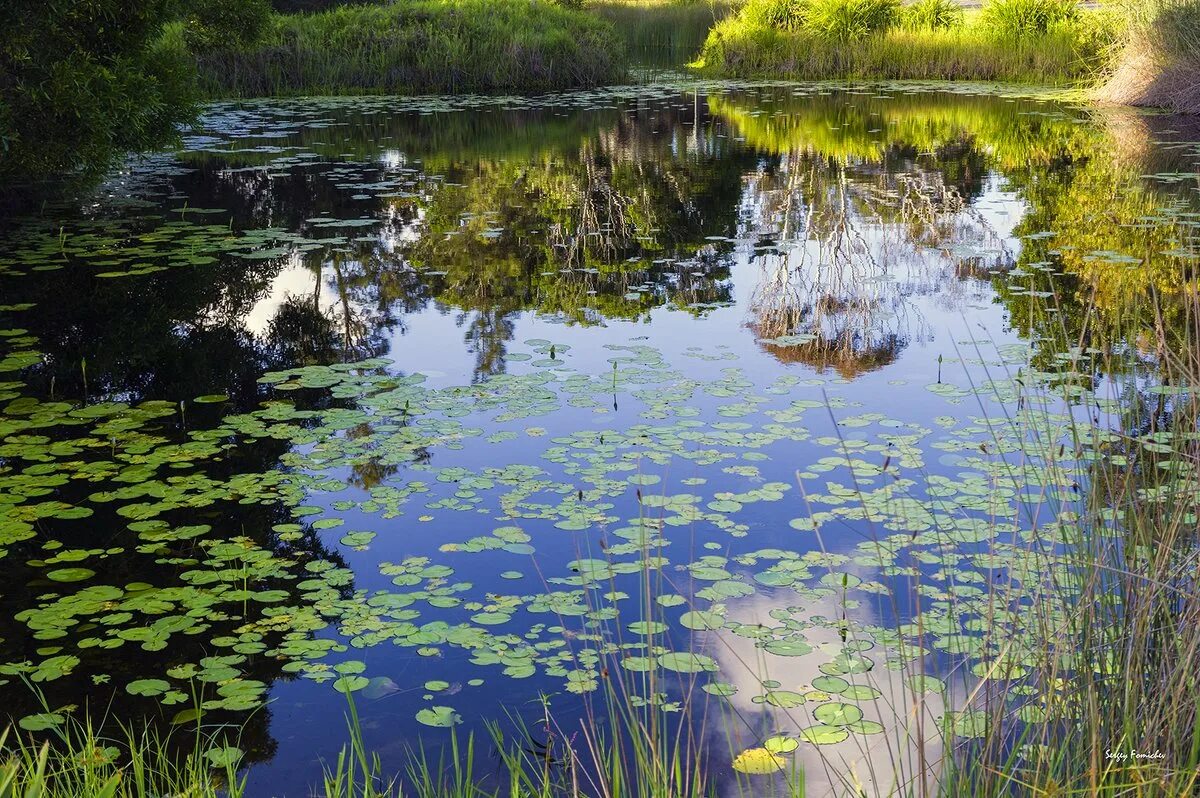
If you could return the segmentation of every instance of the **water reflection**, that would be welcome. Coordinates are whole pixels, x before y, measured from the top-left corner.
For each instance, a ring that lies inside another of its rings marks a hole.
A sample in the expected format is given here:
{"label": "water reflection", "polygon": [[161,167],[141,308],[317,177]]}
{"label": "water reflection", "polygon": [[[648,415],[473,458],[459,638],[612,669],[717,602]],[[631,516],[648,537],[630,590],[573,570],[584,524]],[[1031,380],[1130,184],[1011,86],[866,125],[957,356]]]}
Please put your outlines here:
{"label": "water reflection", "polygon": [[[927,398],[899,390],[941,379],[940,361],[988,321],[984,334],[1034,345],[1029,367],[1097,384],[1124,369],[1146,376],[1119,422],[1133,432],[1160,429],[1180,409],[1153,391],[1155,370],[1197,327],[1195,178],[1185,172],[1200,134],[1173,121],[1093,112],[1027,99],[899,90],[833,91],[822,87],[694,86],[592,94],[586,100],[300,102],[215,108],[178,156],[157,156],[117,177],[87,201],[37,220],[11,220],[0,248],[0,497],[19,511],[4,581],[36,589],[6,594],[0,632],[12,662],[79,657],[72,671],[41,686],[52,706],[110,706],[118,718],[155,711],[166,724],[183,700],[130,695],[125,685],[160,675],[164,650],[181,666],[208,658],[217,639],[242,659],[209,665],[228,694],[214,711],[248,724],[246,747],[254,758],[270,758],[274,748],[270,712],[251,710],[271,685],[292,719],[315,699],[287,683],[292,652],[335,644],[327,620],[363,602],[380,563],[292,514],[281,496],[298,503],[322,479],[343,484],[363,504],[434,490],[437,508],[474,509],[475,491],[437,468],[506,467],[537,459],[547,429],[472,420],[511,442],[499,467],[485,453],[420,445],[418,418],[370,417],[352,391],[330,395],[319,382],[287,396],[261,379],[266,372],[387,356],[353,370],[398,392],[417,371],[468,396],[504,394],[496,378],[532,358],[526,349],[564,368],[566,345],[580,358],[571,365],[612,380],[611,402],[579,402],[547,422],[551,441],[587,414],[619,427],[645,420],[617,406],[617,371],[604,344],[635,349],[645,341],[670,355],[657,367],[700,381],[733,364],[761,377],[788,379],[779,394],[824,373],[848,383],[847,400],[874,406],[904,403],[917,422],[931,424]],[[843,782],[849,773],[874,789],[927,777],[916,763],[937,760],[941,739],[921,736],[912,725],[942,713],[934,695],[909,714],[876,716],[886,729],[820,755],[806,748],[811,794]],[[763,674],[792,687],[813,685],[817,656],[779,657],[725,631],[711,634],[724,679],[740,687],[732,707],[753,716]],[[62,616],[74,590],[42,579],[47,544],[101,552],[89,564],[97,583],[119,590],[49,637],[43,625]],[[535,471],[502,478],[559,495],[526,511],[530,527],[557,517],[549,508],[585,501],[578,473]],[[247,611],[196,587],[226,580],[231,539],[256,565],[239,589],[269,598]],[[383,555],[400,560],[458,533],[406,517]],[[225,416],[335,410],[333,423],[286,417],[289,429],[223,428],[205,437]],[[394,668],[395,677],[423,684],[434,673],[468,667],[427,652]],[[783,590],[729,604],[729,619],[754,625],[784,602]],[[704,423],[725,422],[685,385],[656,418],[686,409]],[[333,476],[307,456],[327,440],[360,450]],[[744,525],[751,537],[777,535],[794,513],[765,511]],[[873,685],[898,707],[914,706],[894,671],[880,669]],[[37,708],[15,679],[3,686],[15,716]],[[75,517],[56,517],[41,495],[91,511],[84,530]],[[81,429],[75,409],[110,402],[118,424],[90,418]],[[422,699],[414,694],[378,710],[408,720]],[[151,522],[118,511],[131,496],[158,512]],[[504,595],[493,568],[470,575],[482,589]],[[315,611],[291,628],[272,603]],[[741,396],[751,383],[730,377],[712,396]],[[890,620],[859,607],[850,620],[862,627]],[[844,643],[835,629],[814,630],[820,647]],[[529,695],[562,684],[539,674]],[[367,714],[393,748],[398,734]],[[776,467],[792,472],[795,450],[779,456]],[[445,610],[458,605],[448,592],[433,592]],[[754,730],[784,722],[767,712]],[[380,439],[414,437],[392,451]],[[810,611],[835,618],[837,608],[816,605]]]}
{"label": "water reflection", "polygon": [[[821,689],[830,659],[860,642],[868,653],[875,643],[862,630],[877,628],[887,620],[868,604],[849,608],[839,596],[804,601],[799,616],[832,619],[837,622],[811,624],[804,635],[814,650],[796,657],[765,651],[752,637],[726,629],[702,634],[702,645],[719,662],[722,680],[738,689],[729,699],[728,713],[710,731],[718,748],[732,740],[736,750],[750,747],[775,734],[796,734],[821,723],[812,713],[822,704],[842,699]],[[807,795],[823,798],[849,793],[879,798],[899,794],[922,794],[932,788],[942,764],[946,742],[939,730],[939,721],[948,706],[962,706],[962,684],[950,681],[948,696],[941,691],[916,689],[910,676],[897,669],[880,668],[844,677],[856,689],[874,693],[876,697],[859,703],[864,719],[882,726],[881,731],[864,736],[852,735],[840,743],[797,748],[796,761]],[[796,597],[781,590],[730,603],[727,617],[734,629],[774,627],[781,608],[789,605]],[[737,796],[742,788],[732,783],[725,794]],[[856,569],[862,579],[877,578],[878,574]],[[798,693],[809,701],[796,703],[789,699]],[[775,794],[788,794],[780,783]]]}

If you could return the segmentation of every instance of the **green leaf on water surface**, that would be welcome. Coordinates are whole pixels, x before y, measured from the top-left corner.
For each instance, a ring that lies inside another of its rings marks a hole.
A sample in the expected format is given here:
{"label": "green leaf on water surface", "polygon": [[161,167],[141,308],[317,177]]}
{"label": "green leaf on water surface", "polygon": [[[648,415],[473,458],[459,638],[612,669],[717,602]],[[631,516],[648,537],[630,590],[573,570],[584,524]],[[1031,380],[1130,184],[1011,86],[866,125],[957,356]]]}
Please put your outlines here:
{"label": "green leaf on water surface", "polygon": [[827,703],[820,706],[813,712],[814,718],[829,726],[845,726],[860,721],[863,716],[863,711],[854,705],[842,703]]}
{"label": "green leaf on water surface", "polygon": [[751,748],[743,751],[736,756],[732,763],[733,770],[749,775],[765,775],[779,772],[786,766],[787,760],[779,755],[764,748]]}
{"label": "green leaf on water surface", "polygon": [[424,725],[439,728],[449,728],[461,722],[461,718],[453,708],[444,706],[433,706],[419,710],[416,714],[416,720]]}
{"label": "green leaf on water surface", "polygon": [[702,689],[708,694],[720,697],[730,697],[737,693],[737,687],[731,684],[719,682],[711,682],[702,686]]}
{"label": "green leaf on water surface", "polygon": [[794,752],[799,746],[799,741],[794,738],[785,736],[775,736],[765,740],[762,747],[768,751],[775,754],[788,754]]}
{"label": "green leaf on water surface", "polygon": [[46,577],[54,581],[63,582],[74,582],[83,581],[89,579],[95,575],[95,571],[86,568],[78,567],[57,569],[47,572]]}
{"label": "green leaf on water surface", "polygon": [[133,681],[126,685],[126,691],[133,695],[152,697],[161,695],[171,689],[170,683],[164,680],[158,679],[143,679]]}
{"label": "green leaf on water surface", "polygon": [[47,730],[62,725],[66,720],[64,716],[56,713],[37,713],[22,717],[17,724],[23,729],[34,732]]}
{"label": "green leaf on water surface", "polygon": [[817,725],[801,730],[800,737],[806,741],[818,745],[827,745],[839,743],[849,738],[849,733],[845,728],[838,726]]}
{"label": "green leaf on water surface", "polygon": [[882,696],[882,693],[876,688],[864,685],[850,685],[840,693],[842,698],[848,700],[860,701],[873,700]]}
{"label": "green leaf on water surface", "polygon": [[987,713],[981,710],[965,710],[957,712],[952,711],[945,714],[943,721],[949,731],[956,736],[967,738],[977,738],[985,736],[987,732],[988,722]]}
{"label": "green leaf on water surface", "polygon": [[709,656],[685,652],[669,652],[657,656],[658,664],[667,670],[682,673],[694,673],[717,670],[717,663]]}
{"label": "green leaf on water surface", "polygon": [[812,679],[812,687],[818,690],[826,693],[839,694],[849,689],[850,684],[846,680],[836,676],[821,676]]}
{"label": "green leaf on water surface", "polygon": [[229,746],[209,748],[204,755],[211,767],[221,769],[233,766],[242,758],[244,754],[239,748]]}
{"label": "green leaf on water surface", "polygon": [[347,675],[334,680],[333,684],[333,688],[339,692],[346,694],[362,690],[369,686],[370,682],[368,678],[357,675]]}

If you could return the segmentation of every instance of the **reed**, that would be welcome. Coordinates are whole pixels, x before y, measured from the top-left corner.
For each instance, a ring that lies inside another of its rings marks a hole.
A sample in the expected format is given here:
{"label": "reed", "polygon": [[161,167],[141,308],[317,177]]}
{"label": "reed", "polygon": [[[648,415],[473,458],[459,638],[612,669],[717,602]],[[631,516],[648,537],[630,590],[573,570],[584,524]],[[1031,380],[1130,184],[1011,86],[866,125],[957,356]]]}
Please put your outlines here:
{"label": "reed", "polygon": [[[532,93],[585,88],[622,81],[625,76],[624,51],[611,25],[587,13],[540,0],[416,0],[412,2],[381,5],[341,6],[322,13],[274,16],[268,30],[254,46],[211,49],[194,55],[200,89],[209,97],[242,97],[377,93]],[[167,36],[181,38],[179,31],[168,31]]]}

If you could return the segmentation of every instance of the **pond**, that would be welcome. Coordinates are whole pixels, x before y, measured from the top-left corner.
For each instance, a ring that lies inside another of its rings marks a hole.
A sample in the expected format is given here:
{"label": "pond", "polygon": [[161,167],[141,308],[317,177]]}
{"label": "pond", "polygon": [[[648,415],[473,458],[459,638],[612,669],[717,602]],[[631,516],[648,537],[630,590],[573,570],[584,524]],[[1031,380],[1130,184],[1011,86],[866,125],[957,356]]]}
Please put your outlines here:
{"label": "pond", "polygon": [[[178,151],[135,158],[86,198],[8,223],[0,235],[0,482],[5,700],[12,720],[42,735],[73,713],[179,729],[228,723],[255,791],[304,796],[344,743],[349,697],[368,746],[394,772],[418,746],[431,752],[497,721],[517,740],[521,723],[569,745],[608,725],[611,695],[706,740],[715,780],[762,779],[762,793],[803,779],[812,796],[854,780],[880,792],[921,776],[953,740],[973,740],[995,713],[1036,726],[1054,688],[1030,677],[1077,596],[1073,566],[1091,461],[1125,465],[1170,443],[1156,424],[1187,392],[1162,379],[1161,363],[1194,326],[1198,131],[1173,118],[1091,108],[982,87],[675,82],[539,98],[339,98],[212,105]],[[747,747],[766,753],[771,776],[748,775]],[[1194,485],[1195,472],[1179,467],[1170,486]]]}

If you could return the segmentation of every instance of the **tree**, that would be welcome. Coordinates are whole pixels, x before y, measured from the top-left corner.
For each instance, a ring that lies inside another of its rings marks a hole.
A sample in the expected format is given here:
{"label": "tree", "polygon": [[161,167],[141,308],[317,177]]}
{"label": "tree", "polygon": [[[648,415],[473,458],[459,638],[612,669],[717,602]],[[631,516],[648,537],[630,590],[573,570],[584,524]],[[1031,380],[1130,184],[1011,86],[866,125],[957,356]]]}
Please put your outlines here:
{"label": "tree", "polygon": [[183,50],[167,46],[160,34],[174,12],[172,0],[6,0],[0,4],[0,183],[11,187],[102,170],[123,150],[153,148],[168,139],[193,108],[193,71]]}

